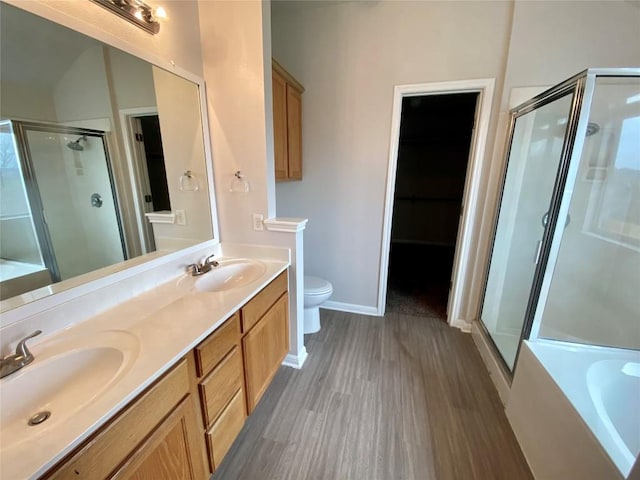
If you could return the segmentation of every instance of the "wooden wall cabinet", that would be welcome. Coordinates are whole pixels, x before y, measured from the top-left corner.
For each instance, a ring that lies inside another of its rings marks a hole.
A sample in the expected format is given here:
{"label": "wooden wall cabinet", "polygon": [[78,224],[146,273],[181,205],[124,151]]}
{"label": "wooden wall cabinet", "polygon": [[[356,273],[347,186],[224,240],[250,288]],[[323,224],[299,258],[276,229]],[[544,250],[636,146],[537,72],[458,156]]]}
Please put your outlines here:
{"label": "wooden wall cabinet", "polygon": [[302,179],[302,103],[301,96],[304,91],[303,86],[294,78],[276,61],[272,60],[273,115],[274,127],[274,151],[275,177],[277,181]]}

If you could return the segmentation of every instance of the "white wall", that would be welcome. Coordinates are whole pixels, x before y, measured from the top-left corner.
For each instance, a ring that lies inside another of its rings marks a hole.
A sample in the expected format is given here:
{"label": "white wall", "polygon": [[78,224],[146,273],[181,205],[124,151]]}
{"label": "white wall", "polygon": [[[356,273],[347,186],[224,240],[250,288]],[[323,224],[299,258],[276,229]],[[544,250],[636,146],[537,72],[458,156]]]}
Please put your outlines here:
{"label": "white wall", "polygon": [[107,81],[104,51],[103,46],[97,46],[88,49],[79,55],[58,81],[52,87],[56,112],[57,121],[61,123],[102,118],[112,118],[110,90]]}
{"label": "white wall", "polygon": [[[252,213],[261,213],[266,218],[275,215],[275,206],[270,203],[269,188],[273,189],[274,176],[273,167],[272,134],[268,134],[267,125],[272,126],[270,95],[266,96],[265,92],[271,92],[270,43],[264,43],[265,34],[268,40],[268,21],[264,22],[265,9],[263,4],[257,1],[217,2],[199,2],[205,82],[207,86],[207,97],[215,173],[216,193],[221,240],[248,243],[265,243],[265,233],[252,230]],[[236,170],[242,171],[250,185],[250,192],[246,194],[231,193],[228,188]]]}
{"label": "white wall", "polygon": [[55,106],[52,92],[48,90],[37,89],[23,84],[5,82],[2,86],[2,91],[0,95],[0,119],[15,119],[48,122],[56,122],[56,117]]}
{"label": "white wall", "polygon": [[[214,162],[218,217],[221,239],[227,242],[262,244],[291,248],[291,266],[289,270],[289,286],[290,350],[284,363],[300,367],[306,357],[302,321],[304,265],[302,261],[302,231],[257,231],[253,229],[252,218],[253,213],[263,214],[266,219],[276,216],[271,85],[271,34],[270,1],[205,2],[199,3],[205,80],[207,85],[207,101]],[[241,171],[250,185],[250,191],[245,194],[231,193],[228,188],[236,170]]]}
{"label": "white wall", "polygon": [[[273,9],[272,33],[274,57],[306,87],[303,96],[303,181],[277,184],[277,209],[279,215],[309,217],[305,238],[305,271],[329,279],[335,288],[332,300],[357,306],[376,307],[393,93],[393,85],[479,78],[497,78],[498,95],[506,56],[512,4],[505,2],[298,2],[286,3],[276,2]],[[491,123],[489,146],[493,143],[494,122]]]}
{"label": "white wall", "polygon": [[105,59],[112,89],[111,94],[113,101],[118,109],[126,109],[156,106],[156,99],[152,66],[147,62],[114,48],[108,48],[105,52]]}

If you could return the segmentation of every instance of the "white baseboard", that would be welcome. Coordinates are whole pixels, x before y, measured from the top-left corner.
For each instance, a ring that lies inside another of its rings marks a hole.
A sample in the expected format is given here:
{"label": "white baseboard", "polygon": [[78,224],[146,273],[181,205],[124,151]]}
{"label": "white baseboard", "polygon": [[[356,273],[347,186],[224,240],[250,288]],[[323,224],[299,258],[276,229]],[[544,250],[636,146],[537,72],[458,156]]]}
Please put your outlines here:
{"label": "white baseboard", "polygon": [[298,369],[301,369],[306,360],[308,356],[307,349],[303,345],[302,350],[298,352],[298,355],[288,354],[283,361],[281,365],[287,366]]}
{"label": "white baseboard", "polygon": [[506,406],[509,398],[511,386],[510,381],[499,362],[500,360],[482,331],[476,322],[473,322],[471,331],[474,342],[488,371],[490,376],[502,402]]}
{"label": "white baseboard", "polygon": [[450,324],[451,326],[457,328],[466,333],[471,333],[472,331],[472,323],[464,320],[462,319],[455,319],[457,320],[453,320]]}
{"label": "white baseboard", "polygon": [[353,304],[331,301],[326,301],[320,308],[331,310],[353,313],[372,316],[382,316],[378,313],[378,309],[375,307]]}

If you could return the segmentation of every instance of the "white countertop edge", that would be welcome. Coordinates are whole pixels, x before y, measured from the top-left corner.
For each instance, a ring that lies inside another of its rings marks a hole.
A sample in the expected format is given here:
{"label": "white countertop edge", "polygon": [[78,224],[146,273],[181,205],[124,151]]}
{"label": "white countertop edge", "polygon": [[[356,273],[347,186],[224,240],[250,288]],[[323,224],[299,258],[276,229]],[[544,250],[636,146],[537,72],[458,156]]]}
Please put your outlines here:
{"label": "white countertop edge", "polygon": [[[154,347],[141,339],[141,357],[146,356],[145,360],[138,359],[123,379],[113,386],[114,391],[103,396],[112,399],[108,406],[100,406],[100,401],[96,400],[95,405],[87,406],[76,415],[90,415],[92,411],[101,410],[83,421],[77,421],[76,427],[67,428],[58,442],[38,437],[25,448],[23,459],[15,458],[20,456],[14,448],[2,452],[2,475],[11,478],[37,479],[60,461],[88,438],[157,380],[190,351],[228,319],[258,292],[290,266],[290,261],[259,258],[268,265],[267,270],[259,280],[244,287],[239,287],[236,292],[226,292],[226,296],[230,295],[233,301],[224,301],[225,293],[208,293],[185,291],[171,302],[155,311],[151,310],[144,312],[148,315],[139,322],[133,322],[132,331],[148,329],[156,320],[148,318],[153,316],[166,321],[162,313],[176,308],[176,304],[181,302],[206,303],[211,299],[224,300],[211,312],[216,314],[217,320],[203,329],[198,334],[180,342],[182,346],[176,351],[154,356],[149,353]],[[95,323],[97,328],[118,328],[117,322],[111,326],[107,317],[118,315],[117,309],[126,309],[127,304],[139,301],[153,303],[154,291],[168,289],[186,276],[183,275],[165,282],[157,287],[96,316]],[[57,334],[67,334],[78,329],[84,331],[92,328],[93,317],[79,324],[74,325]],[[37,359],[37,344],[32,350]],[[251,254],[245,246],[238,249]],[[71,433],[80,429],[82,433]]]}

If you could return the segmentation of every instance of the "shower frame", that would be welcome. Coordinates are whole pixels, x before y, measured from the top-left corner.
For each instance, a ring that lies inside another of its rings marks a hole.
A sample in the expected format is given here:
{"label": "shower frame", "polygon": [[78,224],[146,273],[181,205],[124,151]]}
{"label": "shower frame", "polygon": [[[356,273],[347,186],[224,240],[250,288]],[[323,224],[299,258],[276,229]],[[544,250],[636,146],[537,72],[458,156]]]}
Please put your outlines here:
{"label": "shower frame", "polygon": [[61,281],[60,271],[55,257],[52,240],[48,229],[44,211],[44,207],[39,190],[27,137],[27,131],[49,132],[59,134],[66,134],[80,137],[89,136],[100,138],[104,152],[111,191],[115,207],[115,213],[124,260],[128,257],[121,216],[111,159],[105,131],[37,122],[10,120],[16,140],[16,146],[21,167],[28,199],[38,240],[40,244],[42,257],[54,283]]}
{"label": "shower frame", "polygon": [[[588,127],[592,99],[596,84],[597,77],[640,77],[640,68],[590,68],[579,73],[510,110],[509,132],[504,151],[505,158],[499,193],[500,201],[495,212],[489,254],[486,262],[482,294],[476,316],[481,330],[499,359],[499,363],[510,383],[516,370],[523,340],[538,339],[544,305],[548,296],[564,229],[556,229],[559,218],[567,219],[572,194],[577,175]],[[554,101],[573,91],[571,106],[559,164],[554,183],[547,220],[540,247],[539,259],[535,269],[514,362],[513,371],[507,364],[481,318],[492,259],[503,195],[505,187],[509,157],[512,146],[516,120],[520,117]]]}

